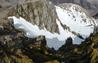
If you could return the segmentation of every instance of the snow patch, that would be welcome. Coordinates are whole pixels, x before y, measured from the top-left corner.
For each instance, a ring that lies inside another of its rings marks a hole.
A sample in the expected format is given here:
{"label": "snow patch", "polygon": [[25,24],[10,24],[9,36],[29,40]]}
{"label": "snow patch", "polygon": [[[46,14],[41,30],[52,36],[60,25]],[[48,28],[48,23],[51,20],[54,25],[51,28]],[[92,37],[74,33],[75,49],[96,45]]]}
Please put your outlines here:
{"label": "snow patch", "polygon": [[[29,37],[29,38],[33,38],[39,36],[39,35],[44,35],[47,38],[47,46],[51,48],[53,47],[55,49],[57,50],[60,47],[65,43],[65,41],[68,37],[72,37],[74,39],[75,36],[71,32],[69,32],[67,30],[66,31],[62,27],[60,23],[58,20],[56,22],[59,28],[60,34],[57,34],[57,33],[52,33],[48,31],[45,28],[40,30],[39,28],[37,25],[33,25],[24,19],[24,18],[20,17],[20,18],[17,18],[14,16],[8,18],[12,18],[14,22],[14,27],[19,30],[22,30],[23,32],[25,32],[25,36]],[[53,43],[52,39],[55,40]],[[52,41],[51,43],[50,41]],[[54,44],[54,42],[56,43]],[[79,44],[79,42],[77,42]],[[56,40],[55,39],[56,39]],[[74,41],[75,42],[75,41]],[[81,41],[80,41],[81,42]],[[59,44],[59,45],[58,45]]]}
{"label": "snow patch", "polygon": [[[94,25],[93,20],[88,17],[85,13],[76,11],[74,8],[74,7],[69,8],[70,12],[67,10],[65,10],[57,6],[55,6],[56,8],[56,10],[58,17],[63,25],[68,25],[66,26],[70,27],[70,30],[80,34],[81,35],[85,38],[88,37],[92,32],[93,34],[94,29]],[[84,20],[84,21],[83,22],[83,20]]]}

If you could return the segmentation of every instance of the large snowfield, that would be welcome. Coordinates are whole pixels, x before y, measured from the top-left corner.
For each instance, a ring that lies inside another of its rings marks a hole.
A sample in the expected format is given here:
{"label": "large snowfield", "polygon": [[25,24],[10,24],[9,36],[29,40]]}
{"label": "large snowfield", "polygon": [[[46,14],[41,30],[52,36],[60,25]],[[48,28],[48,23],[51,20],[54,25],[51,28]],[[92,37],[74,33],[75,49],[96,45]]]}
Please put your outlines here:
{"label": "large snowfield", "polygon": [[[14,16],[8,17],[11,18],[12,18],[14,22],[14,27],[19,30],[21,30],[26,34],[24,35],[30,38],[33,38],[38,36],[40,35],[44,35],[46,38],[47,42],[47,46],[51,48],[53,47],[55,50],[56,48],[56,50],[64,44],[66,39],[69,37],[71,37],[73,40],[73,44],[79,44],[83,41],[85,40],[85,38],[89,37],[90,34],[93,33],[95,24],[94,23],[95,21],[87,16],[84,12],[77,11],[75,10],[75,6],[73,6],[67,9],[64,9],[57,6],[55,6],[58,18],[57,20],[56,18],[56,23],[57,23],[60,34],[56,33],[52,33],[50,32],[45,28],[40,30],[38,26],[36,25],[34,25],[29,22],[23,18],[22,17],[18,18]],[[70,30],[70,32],[68,29],[64,29],[61,25],[61,23],[64,25],[68,26]],[[82,39],[78,37],[77,35],[78,34],[81,35],[84,39]],[[77,34],[73,34],[72,32],[78,33]]]}

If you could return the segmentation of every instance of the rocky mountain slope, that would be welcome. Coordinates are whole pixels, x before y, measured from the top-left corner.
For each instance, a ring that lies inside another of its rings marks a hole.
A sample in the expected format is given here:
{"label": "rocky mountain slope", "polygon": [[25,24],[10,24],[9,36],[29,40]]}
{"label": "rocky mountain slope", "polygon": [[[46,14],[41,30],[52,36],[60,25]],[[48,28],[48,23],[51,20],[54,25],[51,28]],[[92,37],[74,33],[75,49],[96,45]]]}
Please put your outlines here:
{"label": "rocky mountain slope", "polygon": [[[96,23],[96,22],[93,18],[86,14],[86,10],[85,10],[79,6],[74,4],[69,4],[65,5],[65,9],[64,6],[60,5],[61,7],[61,8],[57,6],[55,6],[50,2],[46,0],[42,0],[40,1],[33,1],[20,4],[19,3],[16,7],[12,8],[12,12],[11,10],[8,15],[9,15],[8,17],[13,19],[13,23],[15,28],[17,29],[21,29],[25,34],[27,37],[31,38],[41,35],[45,35],[46,38],[48,43],[47,42],[48,47],[57,49],[62,46],[65,42],[64,41],[69,37],[71,37],[73,39],[73,43],[75,44],[79,44],[83,41],[88,37],[89,37],[89,35],[95,31]],[[53,39],[54,41],[51,40]],[[19,18],[16,18],[17,17]]]}
{"label": "rocky mountain slope", "polygon": [[[3,63],[73,63],[97,63],[98,61],[98,54],[97,56],[98,49],[97,44],[98,46],[98,35],[96,27],[97,24],[95,19],[91,17],[87,14],[86,10],[79,6],[74,4],[61,4],[57,6],[53,5],[50,1],[46,0],[33,0],[29,1],[21,0],[16,0],[12,2],[11,0],[10,0],[6,2],[10,3],[8,5],[3,6],[3,4],[1,4],[0,21],[0,62]],[[16,4],[14,5],[10,5],[14,3]],[[1,1],[5,1],[7,0],[1,0]]]}

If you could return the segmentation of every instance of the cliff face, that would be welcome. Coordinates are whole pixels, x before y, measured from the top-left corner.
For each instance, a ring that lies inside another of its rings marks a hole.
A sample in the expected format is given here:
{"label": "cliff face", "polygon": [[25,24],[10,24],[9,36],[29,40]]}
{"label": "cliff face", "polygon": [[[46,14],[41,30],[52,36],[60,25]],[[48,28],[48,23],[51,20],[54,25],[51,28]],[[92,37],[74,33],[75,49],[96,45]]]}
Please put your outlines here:
{"label": "cliff face", "polygon": [[57,16],[55,10],[55,8],[53,4],[50,4],[52,3],[46,0],[25,0],[27,1],[23,0],[6,0],[8,1],[4,0],[1,0],[0,3],[0,8],[1,6],[0,10],[1,12],[0,13],[0,17],[1,19],[9,16],[20,16],[31,22],[31,23],[35,25],[35,24],[39,26],[41,28],[39,29],[44,29],[45,28],[51,32],[55,32],[59,33],[57,24],[55,24]]}
{"label": "cliff face", "polygon": [[53,4],[51,4],[51,2],[44,0],[42,0],[38,1],[40,0],[36,0],[34,1],[28,1],[23,3],[16,6],[13,11],[12,11],[8,13],[12,15],[9,16],[13,15],[11,16],[20,16],[24,18],[30,22],[34,25],[36,25],[40,27],[40,29],[44,29],[45,28],[51,32],[58,32],[58,27],[56,23],[55,24],[57,16],[55,10],[55,8]]}

